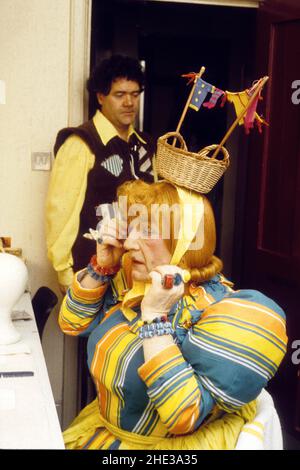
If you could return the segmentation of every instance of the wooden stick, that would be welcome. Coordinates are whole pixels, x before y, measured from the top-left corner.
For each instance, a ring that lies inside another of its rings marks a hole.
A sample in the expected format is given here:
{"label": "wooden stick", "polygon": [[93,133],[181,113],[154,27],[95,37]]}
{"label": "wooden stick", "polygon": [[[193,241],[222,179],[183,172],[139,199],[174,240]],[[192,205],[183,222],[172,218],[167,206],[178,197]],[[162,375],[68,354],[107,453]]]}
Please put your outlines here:
{"label": "wooden stick", "polygon": [[249,108],[258,94],[265,84],[269,78],[268,76],[265,76],[257,83],[257,87],[255,91],[247,104],[233,123],[216,149],[211,158],[216,158],[216,157],[219,152],[221,148],[225,143],[235,128],[246,113]]}
{"label": "wooden stick", "polygon": [[[181,127],[186,114],[192,98],[196,85],[198,79],[202,76],[205,71],[205,67],[203,66],[202,66],[199,72],[200,73],[195,76],[194,84],[192,88],[189,96],[183,111],[176,129],[176,133],[178,133]],[[174,146],[176,141],[176,137],[174,137],[172,145]]]}

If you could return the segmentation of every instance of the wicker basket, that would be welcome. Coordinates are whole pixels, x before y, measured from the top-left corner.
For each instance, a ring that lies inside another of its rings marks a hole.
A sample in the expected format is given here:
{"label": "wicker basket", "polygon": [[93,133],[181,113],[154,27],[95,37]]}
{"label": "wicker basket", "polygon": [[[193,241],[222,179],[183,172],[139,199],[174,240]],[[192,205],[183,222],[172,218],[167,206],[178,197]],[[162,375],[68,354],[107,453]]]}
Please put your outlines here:
{"label": "wicker basket", "polygon": [[[177,185],[205,194],[209,192],[215,185],[225,172],[229,165],[229,155],[227,150],[223,146],[219,149],[223,154],[223,160],[208,157],[210,151],[218,147],[218,145],[212,145],[204,148],[197,153],[189,152],[182,136],[179,133],[171,132],[159,137],[157,145],[156,164],[156,168],[158,175]],[[168,141],[171,137],[175,138],[180,144],[180,148],[171,145]]]}

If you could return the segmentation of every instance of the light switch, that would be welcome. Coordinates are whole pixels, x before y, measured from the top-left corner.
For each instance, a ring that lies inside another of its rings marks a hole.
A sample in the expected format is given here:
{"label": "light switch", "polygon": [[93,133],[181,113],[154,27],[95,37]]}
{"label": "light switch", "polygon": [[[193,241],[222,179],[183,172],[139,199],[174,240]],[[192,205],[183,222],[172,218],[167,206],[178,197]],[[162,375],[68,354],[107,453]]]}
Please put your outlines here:
{"label": "light switch", "polygon": [[32,170],[37,171],[50,171],[51,169],[51,152],[33,152],[31,155],[31,166]]}

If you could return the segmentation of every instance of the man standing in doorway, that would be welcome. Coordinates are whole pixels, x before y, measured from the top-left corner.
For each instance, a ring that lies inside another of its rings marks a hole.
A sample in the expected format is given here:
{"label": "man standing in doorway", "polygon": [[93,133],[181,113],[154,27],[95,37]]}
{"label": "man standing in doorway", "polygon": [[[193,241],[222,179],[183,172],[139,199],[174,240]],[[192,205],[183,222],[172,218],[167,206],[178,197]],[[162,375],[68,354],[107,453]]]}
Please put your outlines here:
{"label": "man standing in doorway", "polygon": [[88,91],[96,96],[99,108],[93,118],[79,127],[63,129],[58,133],[54,149],[56,157],[50,181],[46,206],[46,232],[48,256],[58,276],[58,282],[63,293],[71,283],[74,273],[86,266],[95,250],[94,243],[82,236],[91,228],[95,228],[97,221],[95,208],[100,204],[112,202],[115,198],[117,186],[127,180],[135,178],[153,181],[152,160],[155,150],[154,141],[147,135],[134,129],[134,123],[138,112],[140,95],[144,87],[144,73],[138,61],[129,57],[117,55],[103,61],[93,72],[87,83]]}

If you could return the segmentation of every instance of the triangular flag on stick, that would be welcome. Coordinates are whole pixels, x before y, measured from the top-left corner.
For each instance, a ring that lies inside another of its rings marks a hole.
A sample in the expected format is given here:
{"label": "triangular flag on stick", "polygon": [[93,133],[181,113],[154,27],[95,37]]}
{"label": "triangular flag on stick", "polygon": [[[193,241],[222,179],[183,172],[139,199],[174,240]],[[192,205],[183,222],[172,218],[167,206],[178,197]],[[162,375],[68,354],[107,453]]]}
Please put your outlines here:
{"label": "triangular flag on stick", "polygon": [[[249,99],[245,105],[240,107],[237,117],[228,130],[220,143],[214,152],[211,158],[215,158],[219,152],[221,148],[225,143],[235,128],[239,124],[243,124],[244,117],[248,111],[252,106],[256,99],[261,93],[263,87],[269,78],[267,75],[259,80],[252,89],[252,94]],[[262,123],[259,121],[265,121],[261,118],[255,112],[255,118],[257,116],[257,120],[258,126]],[[228,92],[225,93],[228,99]],[[238,93],[234,94],[238,96]]]}
{"label": "triangular flag on stick", "polygon": [[[251,100],[252,97],[256,91],[257,87],[256,83],[251,89],[247,89],[241,92],[234,92],[236,93],[226,91],[226,96],[228,101],[234,105],[235,111],[237,116],[241,115],[244,109],[247,113],[244,113],[238,123],[240,125],[244,125],[246,134],[249,134],[250,130],[254,125],[255,121],[260,132],[262,124],[268,125],[264,119],[258,115],[256,111],[258,102],[261,98],[261,88],[253,100]],[[248,106],[251,101],[251,105]]]}

